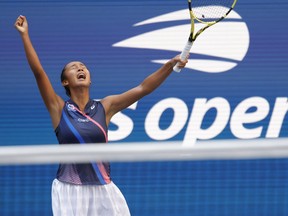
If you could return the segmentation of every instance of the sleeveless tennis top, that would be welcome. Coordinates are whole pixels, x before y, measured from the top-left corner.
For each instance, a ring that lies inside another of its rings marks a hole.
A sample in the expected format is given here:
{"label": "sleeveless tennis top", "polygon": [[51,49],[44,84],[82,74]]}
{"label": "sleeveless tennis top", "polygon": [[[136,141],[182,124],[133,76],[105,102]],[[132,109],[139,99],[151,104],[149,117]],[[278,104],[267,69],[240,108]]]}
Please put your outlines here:
{"label": "sleeveless tennis top", "polygon": [[[83,144],[85,145],[91,143],[103,143],[107,142],[107,128],[105,116],[105,111],[101,103],[90,99],[85,108],[84,112],[80,111],[77,105],[71,100],[66,101],[62,111],[60,122],[55,131],[59,144]],[[76,163],[66,164],[60,164],[58,169],[56,178],[60,181],[73,184],[82,185],[103,185],[111,182],[110,173],[110,164],[107,162],[92,162],[90,163],[80,164]]]}

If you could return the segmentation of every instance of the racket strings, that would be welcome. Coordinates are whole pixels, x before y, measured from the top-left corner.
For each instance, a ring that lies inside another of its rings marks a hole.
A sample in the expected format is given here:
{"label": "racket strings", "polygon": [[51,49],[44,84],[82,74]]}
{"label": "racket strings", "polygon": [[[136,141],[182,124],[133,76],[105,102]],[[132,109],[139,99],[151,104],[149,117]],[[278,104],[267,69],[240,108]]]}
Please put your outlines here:
{"label": "racket strings", "polygon": [[233,4],[234,0],[193,0],[192,3],[192,11],[194,15],[197,19],[202,21],[205,22],[211,22],[216,21],[220,19],[227,14]]}

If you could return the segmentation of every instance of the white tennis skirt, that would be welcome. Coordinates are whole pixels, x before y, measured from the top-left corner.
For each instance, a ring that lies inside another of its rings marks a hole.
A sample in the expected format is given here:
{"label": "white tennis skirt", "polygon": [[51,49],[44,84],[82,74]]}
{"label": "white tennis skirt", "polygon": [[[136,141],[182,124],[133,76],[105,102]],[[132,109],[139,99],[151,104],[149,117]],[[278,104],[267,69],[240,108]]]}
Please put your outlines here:
{"label": "white tennis skirt", "polygon": [[55,179],[52,184],[52,208],[54,216],[130,216],[130,212],[125,199],[118,187],[112,182],[108,184],[104,185],[75,185],[67,183],[61,182],[59,180]]}

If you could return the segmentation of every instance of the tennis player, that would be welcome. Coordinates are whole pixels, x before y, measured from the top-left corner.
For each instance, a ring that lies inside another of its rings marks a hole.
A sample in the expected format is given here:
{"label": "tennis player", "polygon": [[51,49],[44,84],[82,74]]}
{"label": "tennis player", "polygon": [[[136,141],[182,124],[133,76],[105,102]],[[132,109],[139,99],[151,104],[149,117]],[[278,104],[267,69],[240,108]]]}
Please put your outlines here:
{"label": "tennis player", "polygon": [[[171,73],[175,64],[179,62],[180,69],[186,65],[187,60],[183,61],[177,56],[171,59],[158,70],[149,76],[139,85],[121,94],[108,96],[99,101],[91,100],[89,92],[91,84],[90,73],[88,69],[82,62],[74,61],[67,64],[64,68],[61,74],[61,80],[62,84],[66,90],[69,100],[65,101],[56,94],[42,66],[30,39],[28,31],[28,23],[26,17],[21,15],[16,19],[15,26],[21,36],[28,62],[34,75],[40,92],[44,102],[50,114],[57,138],[60,144],[68,144],[105,143],[108,141],[107,132],[109,123],[113,115],[129,106],[135,102],[156,89]],[[110,172],[110,166],[108,162],[96,163],[93,162],[85,164],[60,164],[57,173],[56,177],[52,184],[52,208],[54,216],[93,216],[97,215],[102,216],[126,216],[130,215],[129,209],[124,197],[116,185],[111,181]]]}

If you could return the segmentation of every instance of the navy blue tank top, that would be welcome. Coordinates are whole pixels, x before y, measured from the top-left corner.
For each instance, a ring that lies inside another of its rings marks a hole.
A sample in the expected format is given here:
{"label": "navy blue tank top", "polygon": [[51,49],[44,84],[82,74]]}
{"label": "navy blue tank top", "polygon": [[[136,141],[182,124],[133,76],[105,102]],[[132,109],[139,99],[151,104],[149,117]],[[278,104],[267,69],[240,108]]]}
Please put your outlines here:
{"label": "navy blue tank top", "polygon": [[[59,124],[55,131],[59,144],[76,144],[103,143],[107,142],[107,128],[105,115],[105,111],[101,103],[90,99],[85,108],[84,112],[80,111],[77,105],[70,99],[69,101],[65,102],[62,113],[61,119]],[[90,162],[92,163],[78,164],[60,164],[57,173],[57,179],[60,181],[74,184],[83,185],[91,184],[102,185],[111,182],[110,173],[110,164],[107,162]]]}

